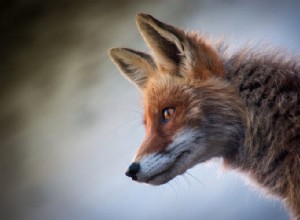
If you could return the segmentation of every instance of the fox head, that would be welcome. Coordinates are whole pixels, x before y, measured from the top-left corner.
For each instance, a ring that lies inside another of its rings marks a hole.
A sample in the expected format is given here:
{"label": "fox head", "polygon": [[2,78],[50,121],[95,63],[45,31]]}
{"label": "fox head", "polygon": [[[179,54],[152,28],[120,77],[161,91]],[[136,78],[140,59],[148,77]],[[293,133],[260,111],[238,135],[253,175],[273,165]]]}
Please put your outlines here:
{"label": "fox head", "polygon": [[136,18],[137,25],[146,43],[153,52],[153,56],[127,48],[114,48],[109,51],[110,56],[126,78],[135,84],[143,94],[144,116],[144,121],[146,132],[145,138],[127,171],[126,175],[137,181],[157,185],[165,183],[184,172],[196,164],[207,160],[213,157],[233,157],[243,139],[243,108],[232,87],[225,79],[225,69],[221,58],[215,49],[206,42],[204,38],[192,32],[185,32],[180,29],[161,22],[149,15],[139,13]]}

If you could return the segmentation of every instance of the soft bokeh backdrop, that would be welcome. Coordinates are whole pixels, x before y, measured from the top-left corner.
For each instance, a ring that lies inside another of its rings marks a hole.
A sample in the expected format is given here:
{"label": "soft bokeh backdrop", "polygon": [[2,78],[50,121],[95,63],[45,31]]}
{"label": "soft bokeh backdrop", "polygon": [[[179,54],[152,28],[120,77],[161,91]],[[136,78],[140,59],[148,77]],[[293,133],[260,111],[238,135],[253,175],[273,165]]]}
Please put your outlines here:
{"label": "soft bokeh backdrop", "polygon": [[203,31],[216,38],[225,35],[233,48],[248,42],[269,42],[297,54],[300,50],[300,1],[259,0],[249,1],[228,0],[224,1],[181,1],[177,0],[159,1],[107,1],[77,0],[69,1],[7,0],[0,3],[1,52],[0,67],[1,72],[0,155],[0,220],[130,220],[199,219],[226,220],[236,219],[277,220],[288,219],[287,212],[278,200],[264,197],[262,193],[250,186],[239,173],[222,169],[221,161],[214,161],[199,165],[192,169],[184,176],[179,177],[164,186],[154,187],[143,184],[138,184],[125,177],[124,172],[144,136],[139,91],[123,78],[108,57],[107,50],[112,47],[123,46],[143,50],[147,49],[135,26],[135,15],[139,12],[146,12],[168,23],[188,29]]}

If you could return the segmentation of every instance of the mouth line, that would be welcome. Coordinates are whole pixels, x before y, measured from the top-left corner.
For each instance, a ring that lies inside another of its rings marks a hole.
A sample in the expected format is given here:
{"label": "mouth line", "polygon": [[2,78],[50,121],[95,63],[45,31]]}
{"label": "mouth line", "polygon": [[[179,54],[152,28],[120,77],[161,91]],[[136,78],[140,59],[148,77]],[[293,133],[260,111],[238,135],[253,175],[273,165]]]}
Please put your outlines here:
{"label": "mouth line", "polygon": [[152,176],[144,181],[145,183],[149,183],[156,178],[163,175],[164,174],[169,172],[174,168],[174,164],[175,164],[179,161],[180,161],[183,156],[187,154],[190,154],[190,151],[188,150],[183,151],[180,155],[179,155],[176,157],[174,162],[168,167],[164,170]]}

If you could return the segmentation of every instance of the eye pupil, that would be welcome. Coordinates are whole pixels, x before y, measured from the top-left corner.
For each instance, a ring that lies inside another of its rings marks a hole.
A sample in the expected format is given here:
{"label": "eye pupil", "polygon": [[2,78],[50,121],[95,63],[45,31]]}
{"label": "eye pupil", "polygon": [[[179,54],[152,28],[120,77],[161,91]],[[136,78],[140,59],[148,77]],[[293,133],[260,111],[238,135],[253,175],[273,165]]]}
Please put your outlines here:
{"label": "eye pupil", "polygon": [[165,122],[168,122],[172,117],[175,111],[175,109],[173,108],[165,108],[163,111],[163,118]]}

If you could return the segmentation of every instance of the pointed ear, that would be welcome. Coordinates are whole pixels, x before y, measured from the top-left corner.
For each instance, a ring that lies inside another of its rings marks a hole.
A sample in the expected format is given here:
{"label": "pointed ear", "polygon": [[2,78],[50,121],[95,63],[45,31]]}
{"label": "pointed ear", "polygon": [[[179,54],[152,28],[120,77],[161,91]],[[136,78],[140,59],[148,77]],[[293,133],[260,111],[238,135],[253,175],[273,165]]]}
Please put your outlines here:
{"label": "pointed ear", "polygon": [[125,76],[128,79],[136,85],[142,90],[145,86],[147,81],[152,72],[156,69],[156,67],[151,56],[147,54],[141,52],[126,48],[113,48],[109,50],[109,54],[114,63],[115,63],[120,70]]}
{"label": "pointed ear", "polygon": [[170,72],[176,72],[178,74],[178,68],[183,68],[196,77],[201,78],[207,78],[207,75],[212,74],[220,75],[223,71],[223,66],[216,52],[208,45],[195,33],[186,33],[180,29],[164,23],[146,14],[138,14],[136,18],[137,25],[144,39],[148,45],[153,51],[155,60],[158,66],[162,70],[166,70]]}
{"label": "pointed ear", "polygon": [[183,31],[172,26],[165,24],[161,22],[149,15],[145,14],[137,14],[136,19],[137,25],[144,39],[148,45],[153,51],[155,56],[155,59],[159,67],[164,70],[166,69],[169,70],[174,68],[181,62],[182,56],[185,56],[184,52],[186,45],[184,33]]}

